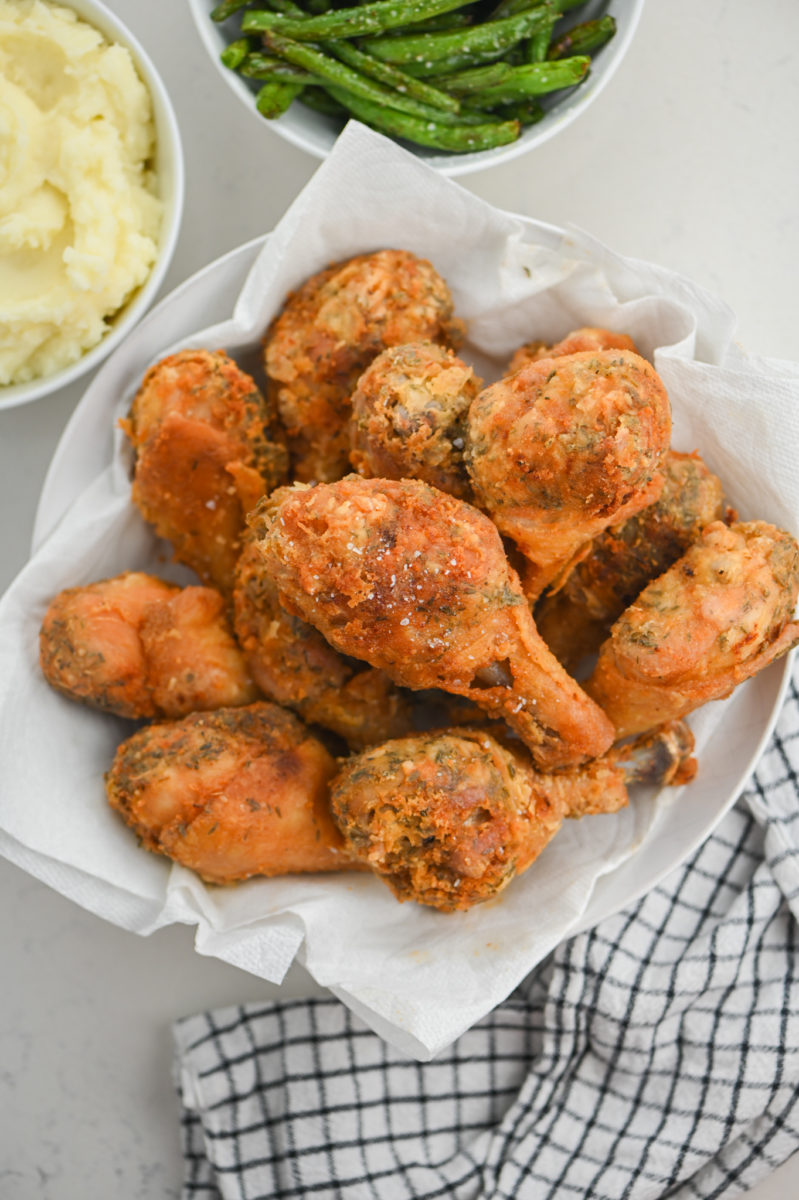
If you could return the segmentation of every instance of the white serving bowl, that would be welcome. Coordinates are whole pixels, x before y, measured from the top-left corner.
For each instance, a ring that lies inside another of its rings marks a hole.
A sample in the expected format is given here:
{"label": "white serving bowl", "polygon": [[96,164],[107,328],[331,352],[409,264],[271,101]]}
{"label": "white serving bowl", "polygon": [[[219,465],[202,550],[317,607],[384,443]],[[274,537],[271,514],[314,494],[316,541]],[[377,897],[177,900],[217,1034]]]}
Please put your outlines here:
{"label": "white serving bowl", "polygon": [[[133,569],[173,578],[165,564],[169,549],[146,526],[130,499],[122,436],[117,425],[149,364],[182,346],[223,346],[248,371],[261,353],[262,321],[242,327],[233,315],[259,254],[284,261],[277,234],[244,244],[182,283],[144,319],[93,378],[62,435],[40,498],[31,561],[0,600],[0,775],[0,855],[102,918],[143,935],[174,922],[194,925],[196,949],[272,982],[280,982],[296,953],[316,984],[325,986],[405,1055],[428,1058],[493,1007],[565,937],[629,906],[679,866],[705,840],[740,794],[770,736],[789,683],[792,655],[772,664],[720,703],[702,734],[700,711],[689,718],[698,734],[699,775],[686,789],[637,789],[630,806],[618,813],[568,823],[535,866],[497,899],[467,913],[444,915],[418,905],[398,905],[388,888],[369,874],[257,878],[229,888],[213,888],[164,858],[144,851],[107,803],[102,780],[120,742],[131,733],[131,722],[68,701],[47,685],[36,660],[37,632],[48,601],[59,589]],[[576,242],[562,230],[525,219],[526,235],[542,251],[566,247],[571,260]],[[579,879],[599,856],[604,867],[588,893]],[[595,309],[576,309],[577,322],[593,320]],[[626,302],[651,294],[630,284]],[[653,265],[653,289],[663,291],[663,275]],[[471,984],[452,990],[460,974]]]}
{"label": "white serving bowl", "polygon": [[80,18],[98,29],[108,41],[124,46],[129,51],[139,75],[147,87],[151,97],[156,131],[155,174],[163,210],[157,258],[146,281],[110,321],[110,328],[99,343],[85,353],[74,363],[54,373],[24,383],[0,386],[0,409],[18,406],[41,398],[70,384],[96,367],[127,336],[155,299],[173,255],[179,233],[184,203],[184,164],[182,144],[176,116],[165,86],[149,56],[128,28],[99,0],[58,0],[61,6],[73,9]]}
{"label": "white serving bowl", "polygon": [[[605,12],[617,20],[617,32],[609,43],[596,53],[589,77],[577,87],[541,99],[547,113],[542,120],[524,130],[517,141],[502,147],[465,154],[450,154],[402,143],[432,166],[449,176],[463,175],[516,158],[546,141],[568,125],[594,101],[613,74],[629,48],[643,7],[644,0],[588,0],[585,4],[567,14],[555,29],[567,28]],[[267,122],[255,109],[254,98],[258,86],[223,65],[220,59],[221,51],[238,35],[239,19],[237,15],[220,25],[209,18],[217,0],[187,0],[200,36],[216,69],[261,125],[266,124],[287,141],[320,159],[325,158],[342,129],[342,121],[320,114],[296,102],[282,117]]]}

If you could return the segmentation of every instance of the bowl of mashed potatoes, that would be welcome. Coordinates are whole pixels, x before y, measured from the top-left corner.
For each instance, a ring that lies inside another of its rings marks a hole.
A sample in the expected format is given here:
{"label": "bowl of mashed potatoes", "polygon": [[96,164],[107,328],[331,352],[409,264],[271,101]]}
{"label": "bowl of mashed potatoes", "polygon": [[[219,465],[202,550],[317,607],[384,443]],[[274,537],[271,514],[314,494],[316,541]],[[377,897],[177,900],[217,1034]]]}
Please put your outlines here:
{"label": "bowl of mashed potatoes", "polygon": [[184,189],[183,153],[176,117],[166,89],[144,49],[120,21],[98,0],[0,0],[0,379],[0,408],[26,403],[68,385],[100,363],[126,335],[155,298],[173,254],[182,216]]}

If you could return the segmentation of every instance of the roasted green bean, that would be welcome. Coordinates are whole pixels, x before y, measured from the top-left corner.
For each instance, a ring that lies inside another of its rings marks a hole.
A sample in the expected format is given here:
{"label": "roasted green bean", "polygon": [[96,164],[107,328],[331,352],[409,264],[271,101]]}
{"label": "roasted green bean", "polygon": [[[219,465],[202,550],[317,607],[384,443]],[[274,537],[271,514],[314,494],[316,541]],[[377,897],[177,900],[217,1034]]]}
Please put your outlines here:
{"label": "roasted green bean", "polygon": [[590,66],[590,59],[586,56],[577,56],[555,62],[528,64],[512,67],[510,73],[502,82],[482,89],[471,94],[470,101],[483,109],[532,96],[538,96],[576,84],[583,79]]}
{"label": "roasted green bean", "polygon": [[531,63],[546,60],[553,33],[554,25],[561,14],[556,8],[555,4],[548,2],[546,6],[548,13],[547,19],[542,24],[538,30],[532,34],[525,44],[523,56],[526,62]]}
{"label": "roasted green bean", "polygon": [[281,115],[294,99],[339,120],[351,115],[393,137],[450,153],[467,153],[512,142],[523,128],[543,119],[552,102],[542,98],[576,86],[589,74],[592,55],[616,33],[616,22],[608,12],[565,28],[559,17],[579,7],[585,0],[370,0],[356,5],[352,0],[220,0],[210,13],[216,23],[236,17],[239,28],[220,56],[229,69],[261,85],[255,96],[258,111],[270,118]]}
{"label": "roasted green bean", "polygon": [[612,16],[606,15],[600,18],[582,23],[574,27],[551,44],[545,57],[554,60],[569,56],[587,54],[604,46],[616,33],[616,21]]}
{"label": "roasted green bean", "polygon": [[517,120],[487,122],[474,125],[446,125],[432,120],[428,121],[397,110],[374,104],[334,86],[329,86],[327,90],[340,103],[362,122],[390,135],[432,148],[455,153],[474,152],[503,145],[518,139],[520,126]]}
{"label": "roasted green bean", "polygon": [[491,21],[465,29],[430,34],[368,38],[363,41],[364,48],[377,57],[399,65],[432,68],[437,63],[463,59],[464,64],[501,58],[506,51],[536,30],[547,19],[547,10],[541,5],[497,21]]}
{"label": "roasted green bean", "polygon": [[308,43],[297,42],[272,32],[264,34],[264,45],[275,55],[309,72],[321,80],[378,105],[383,104],[390,108],[424,119],[446,121],[455,115],[450,112],[443,111],[365,76],[338,59],[333,58]]}
{"label": "roasted green bean", "polygon": [[461,95],[468,94],[501,82],[509,76],[512,70],[511,65],[503,60],[487,64],[445,76],[442,81],[442,85],[450,92]]}
{"label": "roasted green bean", "polygon": [[212,20],[216,22],[222,22],[247,5],[250,0],[223,0],[223,2],[218,4],[212,11],[210,15]]}
{"label": "roasted green bean", "polygon": [[316,41],[333,38],[362,36],[396,28],[411,21],[415,21],[463,7],[470,0],[376,0],[356,7],[331,10],[320,15],[299,18],[263,10],[251,10],[242,17],[242,31],[246,33],[272,31],[300,41]]}
{"label": "roasted green bean", "polygon": [[251,53],[239,69],[241,74],[248,78],[256,80],[266,80],[278,78],[288,81],[317,83],[318,79],[314,75],[279,58],[261,53]]}
{"label": "roasted green bean", "polygon": [[277,79],[267,81],[259,90],[256,97],[256,107],[265,117],[273,119],[283,114],[302,90],[303,84]]}
{"label": "roasted green bean", "polygon": [[231,70],[235,70],[240,69],[245,60],[252,50],[252,44],[249,38],[240,38],[230,43],[222,52],[220,56],[222,63]]}
{"label": "roasted green bean", "polygon": [[409,75],[394,65],[375,58],[344,39],[325,42],[325,48],[352,68],[401,93],[435,108],[453,112],[459,111],[460,105],[456,98],[426,82]]}

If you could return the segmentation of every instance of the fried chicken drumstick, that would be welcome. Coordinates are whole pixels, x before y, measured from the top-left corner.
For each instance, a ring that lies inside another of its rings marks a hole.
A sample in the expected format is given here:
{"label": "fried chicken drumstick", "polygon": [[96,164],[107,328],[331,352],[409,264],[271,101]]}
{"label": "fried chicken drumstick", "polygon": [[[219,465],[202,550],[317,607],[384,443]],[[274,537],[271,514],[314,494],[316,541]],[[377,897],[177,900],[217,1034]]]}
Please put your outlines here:
{"label": "fried chicken drumstick", "polygon": [[108,801],[149,850],[168,856],[212,883],[228,884],[258,875],[269,876],[353,868],[342,839],[328,811],[328,785],[336,769],[335,760],[294,714],[263,700],[247,707],[193,714],[177,722],[144,726],[120,746],[105,780]]}
{"label": "fried chicken drumstick", "polygon": [[482,384],[470,367],[449,350],[432,343],[414,343],[391,348],[379,354],[360,377],[352,397],[351,442],[350,462],[364,477],[417,478],[462,499],[471,499],[471,488],[465,463],[466,413]]}
{"label": "fried chicken drumstick", "polygon": [[633,340],[627,335],[596,327],[581,327],[571,332],[559,341],[551,345],[539,340],[526,343],[517,350],[511,359],[505,374],[512,375],[530,363],[545,358],[556,358],[584,351],[621,349],[639,353]]}
{"label": "fried chicken drumstick", "polygon": [[669,447],[671,424],[669,400],[660,378],[648,362],[632,352],[620,350],[588,350],[563,357],[538,360],[483,390],[469,409],[467,459],[477,504],[489,512],[501,533],[512,539],[529,563],[522,578],[525,590],[531,601],[550,585],[582,548],[608,525],[618,523],[655,501],[663,484],[660,460]]}
{"label": "fried chicken drumstick", "polygon": [[457,346],[462,338],[463,325],[453,317],[453,305],[448,286],[428,261],[402,250],[386,249],[338,263],[310,277],[288,300],[268,331],[264,347],[264,360],[271,391],[288,434],[294,479],[305,481],[333,481],[349,471],[349,434],[350,396],[363,370],[384,348],[419,340]]}
{"label": "fried chicken drumstick", "polygon": [[715,521],[670,569],[648,585],[618,620],[600,650],[596,667],[585,687],[612,719],[620,738],[687,714],[706,702],[727,697],[735,687],[799,643],[799,622],[792,620],[799,592],[799,546],[790,535],[761,520],[729,525]]}
{"label": "fried chicken drumstick", "polygon": [[50,603],[40,630],[40,665],[47,681],[61,693],[91,706],[127,718],[177,718],[194,711],[249,704],[259,696],[227,621],[223,597],[214,589],[197,586],[181,588],[144,573],[128,572],[113,578],[62,591]]}
{"label": "fried chicken drumstick", "polygon": [[676,723],[636,743],[612,749],[607,755],[581,767],[554,774],[538,773],[521,747],[512,747],[480,729],[464,729],[403,738],[370,748],[347,761],[331,783],[331,809],[351,854],[381,876],[400,900],[410,899],[444,911],[464,910],[491,898],[531,865],[567,818],[618,810],[628,803],[628,782],[677,783],[691,777],[693,739],[686,725]]}
{"label": "fried chicken drumstick", "polygon": [[473,507],[416,480],[391,481],[350,476],[335,483],[287,489],[258,542],[266,573],[275,581],[282,606],[315,626],[335,649],[378,667],[399,685],[413,689],[438,689],[474,700],[489,715],[505,719],[524,740],[541,768],[565,766],[605,752],[614,736],[609,722],[552,656],[537,633],[517,576],[508,564],[499,534],[490,520]]}
{"label": "fried chicken drumstick", "polygon": [[238,562],[233,599],[234,628],[251,673],[265,696],[296,711],[308,723],[320,725],[343,737],[351,748],[361,748],[408,732],[412,727],[408,698],[383,672],[338,653],[312,625],[288,613],[280,604],[276,584],[264,569],[262,556],[253,539],[248,540]]}
{"label": "fried chicken drumstick", "polygon": [[135,397],[128,418],[121,423],[136,452],[132,498],[146,520],[172,545],[175,559],[192,568],[204,582],[229,593],[246,514],[261,497],[286,479],[288,456],[272,411],[253,381],[223,351],[185,350],[161,360],[148,370]]}
{"label": "fried chicken drumstick", "polygon": [[725,511],[721,481],[706,466],[700,456],[669,451],[663,458],[664,487],[657,501],[620,524],[609,527],[594,540],[587,555],[576,562],[557,591],[543,595],[533,613],[541,637],[571,674],[583,657],[596,652],[615,622],[649,582],[667,570],[711,522],[723,518]]}

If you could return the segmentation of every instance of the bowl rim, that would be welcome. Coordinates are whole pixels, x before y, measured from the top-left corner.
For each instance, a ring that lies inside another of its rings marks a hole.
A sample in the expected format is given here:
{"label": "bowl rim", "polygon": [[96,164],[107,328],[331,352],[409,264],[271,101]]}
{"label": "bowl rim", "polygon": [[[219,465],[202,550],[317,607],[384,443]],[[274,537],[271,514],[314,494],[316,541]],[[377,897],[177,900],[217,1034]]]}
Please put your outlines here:
{"label": "bowl rim", "polygon": [[185,163],[182,139],[176,113],[166,86],[153,61],[136,36],[101,0],[55,0],[57,6],[73,10],[79,18],[97,29],[110,41],[123,45],[130,53],[137,71],[151,97],[156,134],[155,153],[160,196],[164,205],[157,257],[146,280],[119,312],[119,317],[106,335],[72,364],[52,374],[18,384],[0,385],[0,410],[17,407],[34,401],[70,385],[99,365],[123,340],[152,304],[173,258],[181,227],[185,198]]}
{"label": "bowl rim", "polygon": [[[645,0],[615,0],[628,9],[623,29],[618,30],[612,42],[613,52],[601,59],[584,84],[570,93],[570,101],[560,110],[552,108],[540,123],[529,127],[529,138],[523,133],[516,141],[504,146],[465,154],[421,153],[409,143],[397,141],[427,165],[450,177],[463,176],[513,160],[543,144],[569,125],[595,100],[613,76],[627,52],[641,17]],[[228,86],[252,113],[262,127],[267,124],[284,140],[321,161],[327,157],[338,134],[334,134],[332,142],[325,147],[321,138],[310,137],[297,127],[290,112],[267,123],[254,107],[254,94],[242,77],[223,65],[219,58],[221,43],[214,33],[215,26],[210,20],[211,5],[208,0],[187,0],[200,38],[217,70]],[[309,112],[309,120],[328,120]]]}

